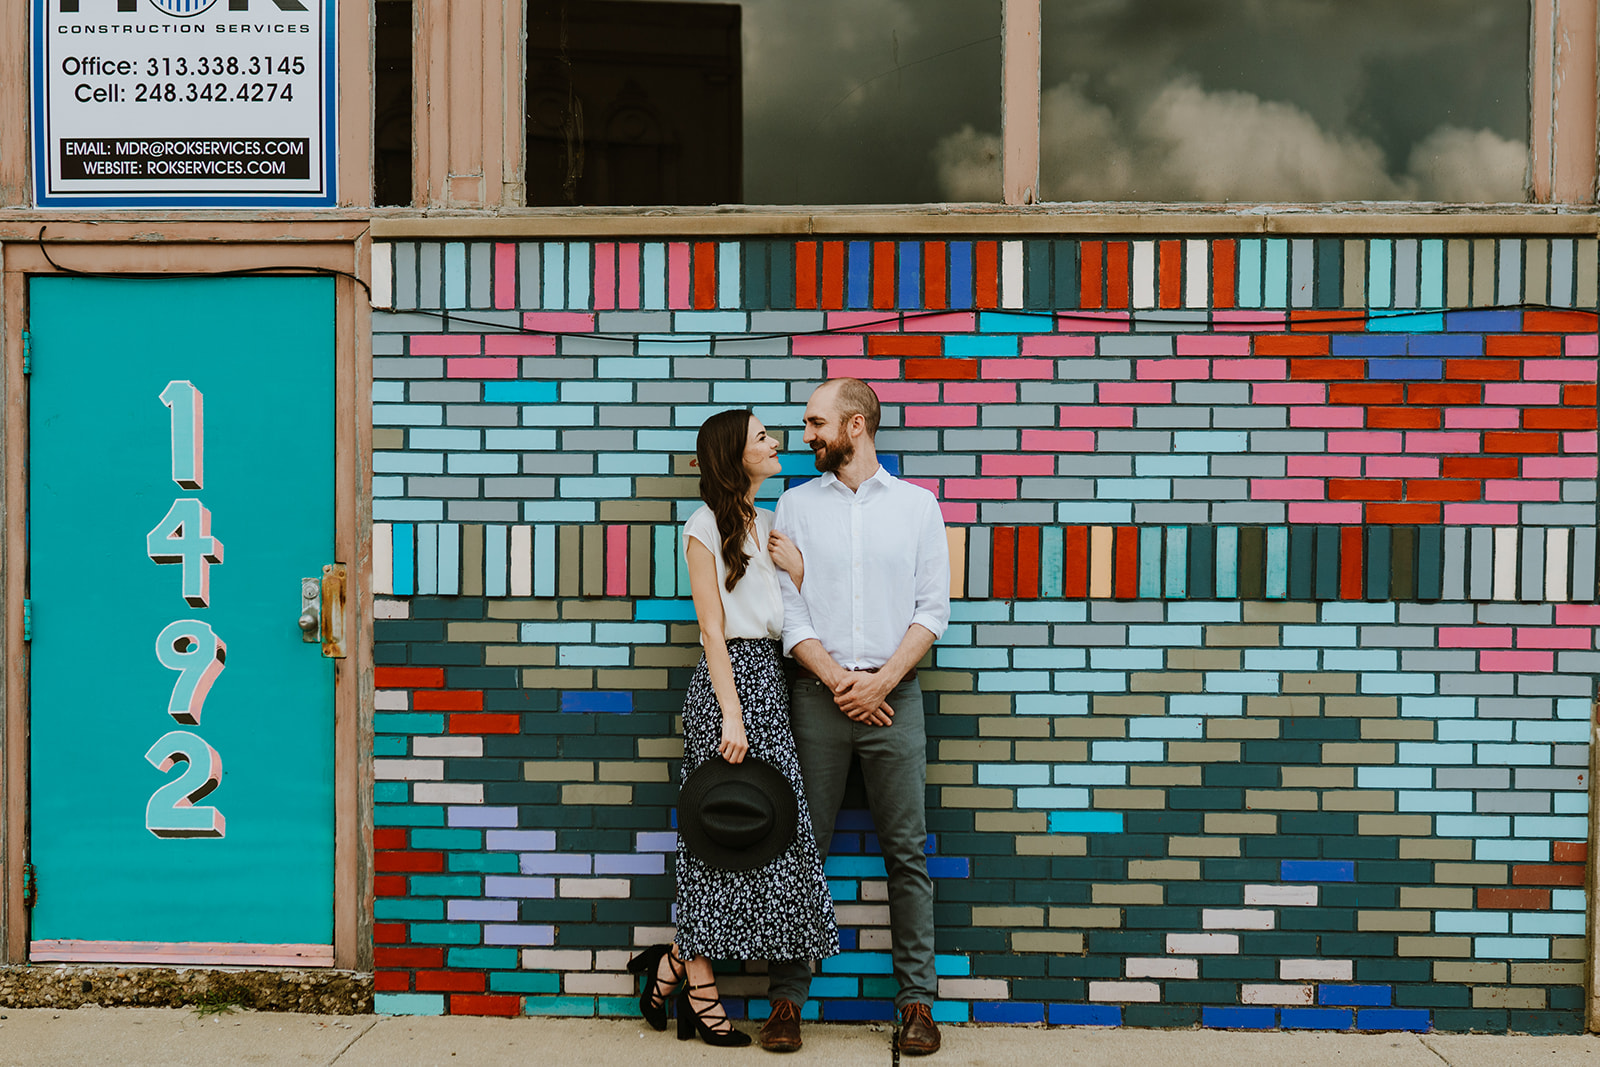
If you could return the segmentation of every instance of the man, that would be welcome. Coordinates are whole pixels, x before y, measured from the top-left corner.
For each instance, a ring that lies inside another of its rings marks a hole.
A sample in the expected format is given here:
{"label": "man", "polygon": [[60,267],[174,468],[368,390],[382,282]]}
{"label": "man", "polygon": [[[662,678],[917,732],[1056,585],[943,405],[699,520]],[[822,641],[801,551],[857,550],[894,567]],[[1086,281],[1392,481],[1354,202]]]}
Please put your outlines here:
{"label": "man", "polygon": [[[777,505],[776,527],[791,537],[805,558],[801,589],[784,575],[784,649],[799,666],[791,703],[791,718],[819,852],[826,859],[852,756],[858,755],[887,872],[894,973],[899,984],[897,1048],[911,1055],[937,1052],[941,1040],[930,1009],[936,994],[932,884],[925,859],[926,734],[916,668],[949,621],[949,556],[941,512],[933,494],[889,475],[878,463],[874,439],[880,418],[880,402],[869,386],[855,378],[830,379],[813,392],[805,412],[804,441],[814,449],[820,477],[785,493]],[[769,967],[772,1013],[760,1032],[761,1045],[771,1051],[791,1051],[800,1048],[799,1013],[810,992],[810,961],[774,961]]]}

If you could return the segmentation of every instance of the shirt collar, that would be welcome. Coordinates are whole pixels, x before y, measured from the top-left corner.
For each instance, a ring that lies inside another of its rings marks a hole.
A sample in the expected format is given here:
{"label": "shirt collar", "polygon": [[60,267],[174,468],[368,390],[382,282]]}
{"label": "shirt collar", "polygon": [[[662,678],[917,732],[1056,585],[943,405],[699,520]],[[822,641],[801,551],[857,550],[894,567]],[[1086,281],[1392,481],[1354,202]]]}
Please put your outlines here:
{"label": "shirt collar", "polygon": [[[868,483],[877,482],[887,488],[891,483],[892,477],[880,463],[873,475],[864,481],[861,488],[865,488]],[[852,492],[837,476],[834,471],[823,472],[819,480],[824,487],[840,486],[840,490],[847,493]]]}

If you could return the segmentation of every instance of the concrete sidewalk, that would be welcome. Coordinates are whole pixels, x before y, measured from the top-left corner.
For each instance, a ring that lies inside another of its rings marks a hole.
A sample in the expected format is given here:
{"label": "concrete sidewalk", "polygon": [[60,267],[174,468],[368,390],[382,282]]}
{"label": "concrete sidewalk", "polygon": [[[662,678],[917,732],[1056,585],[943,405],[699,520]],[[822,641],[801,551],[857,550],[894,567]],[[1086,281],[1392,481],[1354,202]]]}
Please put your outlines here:
{"label": "concrete sidewalk", "polygon": [[[325,1016],[246,1012],[201,1016],[187,1009],[87,1009],[6,1009],[0,1012],[0,1065],[113,1065],[121,1067],[258,1064],[381,1067],[508,1065],[543,1067],[573,1065],[673,1067],[692,1064],[887,1065],[891,1060],[888,1028],[880,1025],[806,1025],[804,1050],[781,1058],[757,1049],[718,1049],[653,1032],[636,1020],[436,1018],[369,1016]],[[945,1026],[943,1051],[930,1059],[902,1061],[936,1067],[1169,1064],[1174,1067],[1323,1064],[1362,1067],[1600,1067],[1600,1036],[1524,1037],[1391,1034],[1266,1033]]]}

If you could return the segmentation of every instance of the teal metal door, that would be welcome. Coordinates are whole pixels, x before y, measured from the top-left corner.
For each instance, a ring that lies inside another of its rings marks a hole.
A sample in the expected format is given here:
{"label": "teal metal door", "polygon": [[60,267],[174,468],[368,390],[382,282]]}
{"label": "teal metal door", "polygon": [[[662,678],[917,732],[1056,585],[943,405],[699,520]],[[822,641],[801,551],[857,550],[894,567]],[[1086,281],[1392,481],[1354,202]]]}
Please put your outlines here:
{"label": "teal metal door", "polygon": [[334,560],[334,295],[332,279],[279,277],[152,280],[33,278],[29,288],[29,378],[30,849],[37,887],[30,952],[33,959],[324,964],[332,963],[334,860],[334,668],[300,629],[302,581]]}

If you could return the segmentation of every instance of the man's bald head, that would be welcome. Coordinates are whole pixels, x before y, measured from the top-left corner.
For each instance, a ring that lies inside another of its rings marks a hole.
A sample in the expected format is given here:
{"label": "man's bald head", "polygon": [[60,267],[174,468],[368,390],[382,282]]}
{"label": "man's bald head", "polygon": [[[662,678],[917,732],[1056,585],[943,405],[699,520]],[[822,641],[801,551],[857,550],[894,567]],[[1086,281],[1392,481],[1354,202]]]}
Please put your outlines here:
{"label": "man's bald head", "polygon": [[866,435],[874,439],[881,420],[881,404],[875,392],[864,382],[856,378],[842,377],[827,380],[818,390],[830,390],[832,403],[841,423],[846,424],[858,413],[864,417]]}

